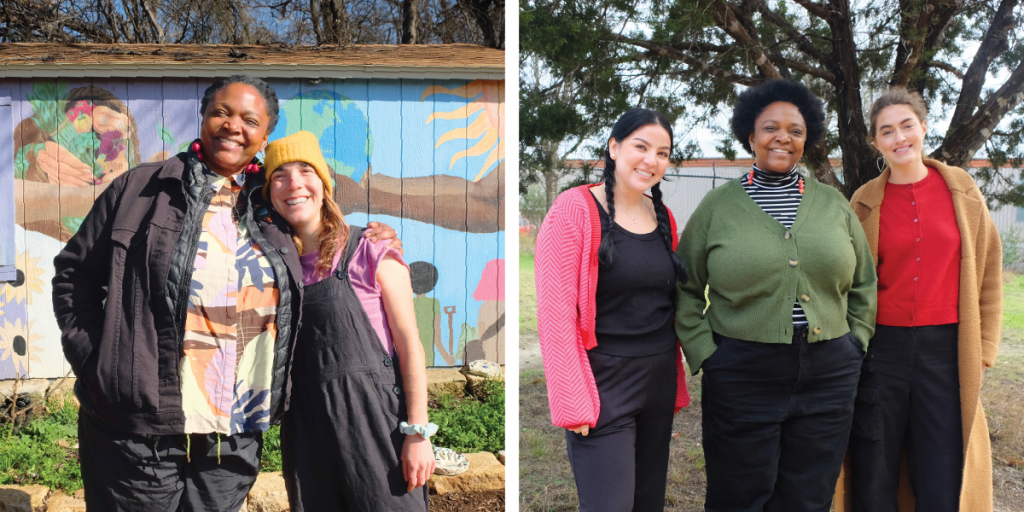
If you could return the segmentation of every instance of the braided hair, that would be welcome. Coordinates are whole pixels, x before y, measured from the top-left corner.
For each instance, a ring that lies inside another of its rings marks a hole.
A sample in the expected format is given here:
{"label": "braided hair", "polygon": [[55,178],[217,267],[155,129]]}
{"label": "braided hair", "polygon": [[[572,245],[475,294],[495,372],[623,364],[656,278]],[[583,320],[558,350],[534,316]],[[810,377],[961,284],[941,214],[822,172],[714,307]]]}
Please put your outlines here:
{"label": "braided hair", "polygon": [[[609,217],[609,222],[603,229],[598,253],[600,266],[607,269],[613,264],[616,253],[611,234],[611,230],[615,222],[614,190],[616,185],[615,162],[611,157],[610,150],[606,148],[603,176]],[[641,108],[634,108],[623,114],[613,126],[610,138],[620,143],[638,130],[648,125],[659,125],[669,133],[670,147],[674,132],[668,121],[659,112]],[[673,235],[668,210],[663,203],[660,181],[650,189],[657,219],[659,232],[671,257],[676,273],[677,279],[685,282],[688,277],[682,261],[672,249]]]}

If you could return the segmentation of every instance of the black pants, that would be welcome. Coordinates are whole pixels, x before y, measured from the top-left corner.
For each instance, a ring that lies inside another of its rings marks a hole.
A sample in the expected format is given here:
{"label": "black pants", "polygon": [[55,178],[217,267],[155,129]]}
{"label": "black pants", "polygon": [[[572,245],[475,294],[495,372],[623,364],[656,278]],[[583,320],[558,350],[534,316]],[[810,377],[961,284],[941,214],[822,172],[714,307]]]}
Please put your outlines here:
{"label": "black pants", "polygon": [[954,512],[958,511],[963,464],[963,445],[958,365],[958,324],[937,326],[897,327],[878,325],[862,370],[856,406],[854,429],[850,438],[855,511],[897,512],[897,490],[901,452],[906,448],[909,477],[916,499],[916,510],[931,512]]}
{"label": "black pants", "polygon": [[589,357],[601,402],[601,410],[595,427],[586,437],[566,430],[567,450],[577,486],[581,511],[637,512],[660,511],[664,509],[668,461],[678,377],[675,362],[675,352],[633,358],[602,354],[591,351]]}
{"label": "black pants", "polygon": [[831,340],[808,343],[805,329],[798,329],[791,345],[743,341],[715,335],[718,348],[703,364],[701,405],[707,481],[706,512],[798,512],[805,511],[828,512],[851,428],[857,382],[864,353],[860,344],[850,334]]}
{"label": "black pants", "polygon": [[216,435],[191,435],[191,447],[187,455],[188,441],[185,435],[157,436],[130,433],[117,430],[83,412],[79,416],[80,461],[87,509],[91,511],[120,512],[238,512],[258,474],[262,447],[262,434],[238,434],[231,436],[220,436],[220,463],[218,463],[218,441]]}

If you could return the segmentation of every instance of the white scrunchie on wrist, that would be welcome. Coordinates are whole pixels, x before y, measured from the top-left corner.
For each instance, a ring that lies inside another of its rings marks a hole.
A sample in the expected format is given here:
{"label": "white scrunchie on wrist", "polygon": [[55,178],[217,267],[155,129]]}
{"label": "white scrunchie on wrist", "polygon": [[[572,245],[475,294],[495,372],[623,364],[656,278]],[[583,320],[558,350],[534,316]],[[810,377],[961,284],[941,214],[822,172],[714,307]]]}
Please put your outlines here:
{"label": "white scrunchie on wrist", "polygon": [[429,423],[425,426],[417,424],[410,424],[404,421],[400,423],[400,433],[407,435],[413,435],[417,434],[421,435],[424,439],[428,439],[436,434],[438,427],[435,423]]}

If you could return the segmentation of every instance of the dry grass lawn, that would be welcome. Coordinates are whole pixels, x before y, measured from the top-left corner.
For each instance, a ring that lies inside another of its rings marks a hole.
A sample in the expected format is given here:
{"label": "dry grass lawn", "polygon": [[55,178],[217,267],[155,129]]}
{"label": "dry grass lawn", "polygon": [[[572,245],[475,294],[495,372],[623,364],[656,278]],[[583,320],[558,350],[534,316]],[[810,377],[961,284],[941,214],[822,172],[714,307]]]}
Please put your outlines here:
{"label": "dry grass lawn", "polygon": [[[520,418],[520,509],[524,511],[578,511],[576,490],[565,449],[564,431],[551,425],[536,333],[535,298],[532,254],[520,258],[521,329]],[[1020,511],[1024,502],[1024,371],[1024,275],[1007,274],[1004,280],[1004,308],[1003,337],[998,364],[987,372],[982,397],[988,418],[992,442],[995,503],[994,512]],[[703,511],[705,478],[703,453],[700,443],[700,379],[692,378],[688,381],[693,403],[675,417],[673,429],[678,435],[671,444],[666,510],[692,512]]]}

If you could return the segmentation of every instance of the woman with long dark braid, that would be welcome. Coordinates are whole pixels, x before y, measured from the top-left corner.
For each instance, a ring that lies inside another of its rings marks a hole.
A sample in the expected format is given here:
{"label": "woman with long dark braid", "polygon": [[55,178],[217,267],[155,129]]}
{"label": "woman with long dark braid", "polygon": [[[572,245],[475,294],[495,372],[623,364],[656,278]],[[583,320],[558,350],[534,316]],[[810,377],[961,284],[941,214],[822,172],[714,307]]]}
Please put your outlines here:
{"label": "woman with long dark braid", "polygon": [[662,202],[659,184],[668,167],[672,144],[672,128],[658,112],[637,108],[622,115],[613,128],[605,156],[604,183],[571,189],[558,196],[539,231],[535,254],[539,333],[553,423],[566,429],[567,448],[575,476],[582,511],[663,511],[673,413],[689,403],[680,349],[673,327],[676,281],[687,279],[683,264],[674,252],[677,242],[674,217]]}

